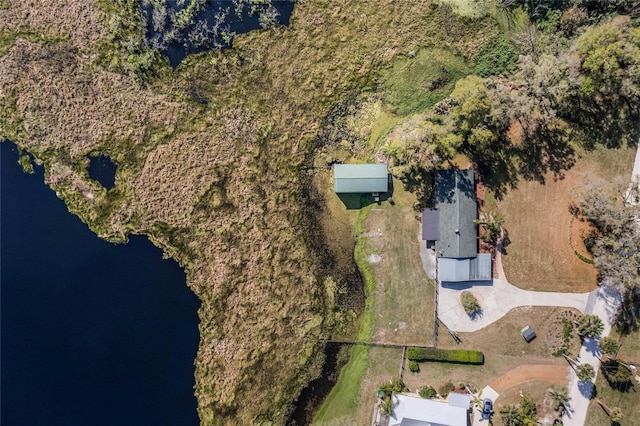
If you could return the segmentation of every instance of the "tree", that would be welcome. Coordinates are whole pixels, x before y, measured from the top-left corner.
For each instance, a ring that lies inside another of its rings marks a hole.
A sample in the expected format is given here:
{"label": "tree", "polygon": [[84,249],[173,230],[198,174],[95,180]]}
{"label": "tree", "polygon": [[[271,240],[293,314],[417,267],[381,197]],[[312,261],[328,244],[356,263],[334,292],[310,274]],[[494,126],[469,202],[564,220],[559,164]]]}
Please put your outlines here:
{"label": "tree", "polygon": [[618,17],[585,32],[577,41],[578,50],[582,57],[581,73],[582,77],[579,87],[582,114],[578,117],[593,135],[608,145],[617,145],[623,141],[632,142],[637,138],[638,127],[637,122],[640,117],[640,81],[637,77],[640,67],[640,28],[631,27],[629,17]]}
{"label": "tree", "polygon": [[620,422],[624,416],[621,408],[619,407],[612,407],[612,408],[609,413],[610,420],[612,424],[616,424]]}
{"label": "tree", "polygon": [[454,383],[448,382],[438,388],[438,393],[444,398],[446,398],[449,394],[451,392],[455,389],[455,385],[452,384]]}
{"label": "tree", "polygon": [[520,407],[523,418],[526,419],[531,420],[534,425],[535,421],[537,412],[536,404],[530,397],[526,396],[522,396],[520,403]]}
{"label": "tree", "polygon": [[505,220],[504,216],[497,212],[482,212],[480,219],[475,221],[476,224],[484,226],[485,232],[479,237],[484,241],[488,243],[495,244],[500,237],[502,233],[502,225],[504,224]]}
{"label": "tree", "polygon": [[600,335],[604,329],[604,324],[602,320],[596,315],[583,315],[577,322],[578,332],[581,336],[588,337],[594,337]]}
{"label": "tree", "polygon": [[608,360],[610,361],[603,362],[601,368],[609,385],[614,389],[624,391],[628,389],[633,377],[633,374],[627,366],[616,360]]}
{"label": "tree", "polygon": [[613,426],[617,426],[624,416],[621,407],[610,407],[601,400],[597,398],[596,402],[602,407],[605,412],[609,417],[610,421]]}
{"label": "tree", "polygon": [[568,395],[568,391],[566,387],[559,386],[554,384],[550,389],[550,394],[553,401],[553,406],[554,410],[559,410],[562,406],[562,408],[567,407],[570,398]]}
{"label": "tree", "polygon": [[598,345],[602,352],[607,355],[614,356],[617,352],[620,346],[616,339],[611,337],[607,336],[599,339]]}
{"label": "tree", "polygon": [[595,371],[592,365],[588,364],[581,364],[576,370],[576,374],[579,380],[582,381],[586,382],[588,381],[592,381],[595,376]]}
{"label": "tree", "polygon": [[505,405],[500,411],[502,421],[505,426],[521,426],[523,420],[521,412],[517,408],[516,406],[512,405]]}
{"label": "tree", "polygon": [[420,387],[419,394],[422,398],[429,399],[434,398],[437,394],[436,389],[431,386],[425,386],[421,388]]}

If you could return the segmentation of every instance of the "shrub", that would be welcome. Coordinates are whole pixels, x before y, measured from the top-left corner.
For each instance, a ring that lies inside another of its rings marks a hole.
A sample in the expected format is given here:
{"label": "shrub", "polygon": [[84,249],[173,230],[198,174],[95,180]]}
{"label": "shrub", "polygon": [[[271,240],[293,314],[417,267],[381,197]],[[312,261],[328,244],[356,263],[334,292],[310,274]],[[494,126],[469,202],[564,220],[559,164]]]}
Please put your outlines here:
{"label": "shrub", "polygon": [[487,77],[493,75],[507,74],[513,72],[517,66],[518,54],[516,50],[510,42],[502,37],[496,37],[484,46],[478,55],[474,72],[481,77]]}
{"label": "shrub", "polygon": [[612,389],[615,389],[621,391],[627,391],[632,386],[633,374],[625,365],[615,360],[609,360],[601,364],[601,368],[607,381]]}
{"label": "shrub", "polygon": [[430,399],[435,397],[437,393],[435,389],[431,386],[425,386],[421,388],[420,387],[419,394],[421,397],[426,399]]}
{"label": "shrub", "polygon": [[484,356],[482,352],[474,350],[449,350],[433,348],[426,348],[408,347],[406,353],[407,359],[420,362],[428,361],[445,362],[482,365],[484,361]]}
{"label": "shrub", "polygon": [[586,337],[593,337],[597,336],[601,334],[604,328],[604,324],[602,320],[596,315],[584,315],[577,321],[578,329],[578,333]]}
{"label": "shrub", "polygon": [[408,367],[410,371],[416,373],[420,371],[419,363],[416,361],[413,360],[408,363]]}
{"label": "shrub", "polygon": [[523,396],[521,399],[520,406],[523,417],[531,420],[535,421],[537,410],[535,402],[531,398],[527,396]]}
{"label": "shrub", "polygon": [[576,370],[576,374],[577,376],[580,381],[587,382],[592,381],[595,376],[595,371],[592,365],[588,364],[581,364]]}
{"label": "shrub", "polygon": [[619,349],[619,345],[616,339],[608,336],[607,336],[600,339],[598,343],[599,348],[601,349],[604,354],[611,355],[615,355]]}
{"label": "shrub", "polygon": [[463,291],[461,295],[462,304],[466,313],[470,315],[480,309],[480,306],[478,301],[472,293],[467,291]]}
{"label": "shrub", "polygon": [[451,392],[455,389],[455,387],[452,382],[448,382],[438,388],[438,393],[439,393],[441,397],[446,398],[449,394]]}

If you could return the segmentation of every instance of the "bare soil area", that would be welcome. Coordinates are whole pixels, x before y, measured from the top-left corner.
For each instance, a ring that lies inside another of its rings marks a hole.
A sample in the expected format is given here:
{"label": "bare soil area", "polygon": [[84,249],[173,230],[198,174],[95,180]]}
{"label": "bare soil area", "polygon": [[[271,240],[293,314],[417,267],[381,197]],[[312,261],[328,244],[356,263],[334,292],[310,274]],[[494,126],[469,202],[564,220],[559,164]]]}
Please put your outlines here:
{"label": "bare soil area", "polygon": [[568,369],[568,365],[533,364],[535,365],[528,364],[524,365],[520,365],[494,380],[489,384],[493,389],[500,393],[505,392],[508,388],[528,382],[539,380],[563,386],[567,386]]}

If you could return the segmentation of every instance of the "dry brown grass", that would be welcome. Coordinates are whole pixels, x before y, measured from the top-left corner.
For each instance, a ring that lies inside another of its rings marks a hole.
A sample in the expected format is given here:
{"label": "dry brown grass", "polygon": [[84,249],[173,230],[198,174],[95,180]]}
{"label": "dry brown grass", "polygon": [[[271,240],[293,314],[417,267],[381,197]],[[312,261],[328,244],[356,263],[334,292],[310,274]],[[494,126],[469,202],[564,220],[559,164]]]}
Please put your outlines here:
{"label": "dry brown grass", "polygon": [[37,2],[24,0],[8,0],[9,7],[5,9],[0,8],[0,32],[24,29],[29,29],[41,33],[53,35],[69,34],[74,47],[90,48],[103,37],[107,34],[100,22],[100,13],[95,6],[94,1],[70,0],[38,0]]}
{"label": "dry brown grass", "polygon": [[[473,349],[482,351],[485,356],[485,362],[482,366],[447,364],[449,363],[422,363],[420,373],[405,372],[405,382],[409,388],[413,390],[426,385],[437,387],[449,381],[455,384],[462,383],[471,383],[482,388],[521,365],[545,365],[566,367],[566,360],[551,356],[552,349],[546,336],[546,331],[556,320],[563,308],[531,307],[515,308],[498,321],[474,333],[458,333],[463,342],[458,346],[441,326],[438,341],[438,347]],[[538,337],[527,344],[520,334],[520,329],[529,324],[536,330]]]}
{"label": "dry brown grass", "polygon": [[[617,175],[630,176],[633,159],[633,151],[627,148],[616,150],[600,150],[583,154],[572,169],[566,172],[563,179],[555,181],[548,175],[546,184],[530,181],[519,181],[517,189],[508,192],[503,199],[497,203],[497,207],[504,215],[506,219],[505,225],[510,242],[506,248],[506,254],[502,257],[506,275],[510,283],[527,290],[570,292],[588,292],[596,287],[597,273],[593,265],[588,264],[578,258],[569,244],[572,216],[569,210],[569,203],[580,201],[582,192],[590,180],[600,178],[609,179]],[[575,220],[573,224],[572,238],[575,249],[582,253],[587,253],[583,243],[579,237],[587,232],[585,223]]]}

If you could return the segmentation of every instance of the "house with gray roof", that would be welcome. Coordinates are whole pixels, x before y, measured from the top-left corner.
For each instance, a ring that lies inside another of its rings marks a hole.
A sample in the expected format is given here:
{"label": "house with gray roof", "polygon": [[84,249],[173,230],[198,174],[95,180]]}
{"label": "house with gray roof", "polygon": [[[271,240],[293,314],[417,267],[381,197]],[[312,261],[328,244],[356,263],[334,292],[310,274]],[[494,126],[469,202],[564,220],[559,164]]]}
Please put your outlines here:
{"label": "house with gray roof", "polygon": [[336,164],[333,166],[334,188],[335,193],[387,193],[389,186],[388,173],[386,164]]}
{"label": "house with gray roof", "polygon": [[431,246],[435,245],[437,261],[437,276],[439,281],[446,282],[479,281],[491,280],[491,254],[478,254],[477,226],[475,222],[477,214],[476,191],[473,170],[448,169],[435,171],[435,208],[422,210],[422,238]]}

